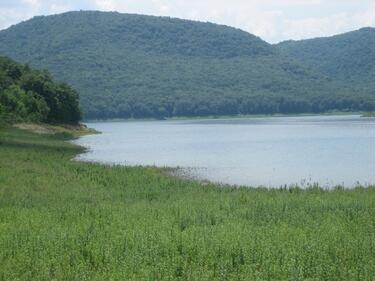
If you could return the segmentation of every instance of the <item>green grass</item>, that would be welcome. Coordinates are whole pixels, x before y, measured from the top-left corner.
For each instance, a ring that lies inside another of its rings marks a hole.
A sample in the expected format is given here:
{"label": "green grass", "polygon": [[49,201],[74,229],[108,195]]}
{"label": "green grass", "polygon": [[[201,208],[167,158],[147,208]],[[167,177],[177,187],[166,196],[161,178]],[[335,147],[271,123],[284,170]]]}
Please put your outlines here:
{"label": "green grass", "polygon": [[68,135],[39,135],[15,129],[1,129],[0,134],[0,280],[375,280],[375,188],[337,189],[330,192],[315,188],[304,191],[299,189],[282,190],[218,188],[213,185],[204,186],[199,183],[181,180],[167,175],[160,169],[153,168],[108,166],[70,161],[82,148],[63,142]]}

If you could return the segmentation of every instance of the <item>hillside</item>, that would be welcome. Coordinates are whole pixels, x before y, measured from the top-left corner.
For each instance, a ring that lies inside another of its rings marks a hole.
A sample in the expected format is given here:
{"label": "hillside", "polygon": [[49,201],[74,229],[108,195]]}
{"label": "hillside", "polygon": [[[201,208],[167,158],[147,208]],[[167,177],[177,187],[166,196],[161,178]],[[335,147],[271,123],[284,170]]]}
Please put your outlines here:
{"label": "hillside", "polygon": [[310,66],[327,76],[339,80],[346,85],[350,85],[359,91],[375,95],[375,28],[365,28],[358,30],[330,37],[298,41],[287,41],[276,45],[281,51],[305,64]]}
{"label": "hillside", "polygon": [[47,71],[32,70],[28,65],[21,65],[6,57],[0,57],[0,125],[7,123],[12,123],[25,121],[34,122],[59,123],[77,123],[81,117],[81,112],[79,106],[78,93],[66,84],[54,81]]}
{"label": "hillside", "polygon": [[301,63],[282,54],[277,48],[246,32],[226,26],[168,18],[115,13],[116,12],[70,12],[65,14],[43,17],[37,17],[0,32],[0,53],[38,68],[46,68],[55,76],[71,84],[80,91],[82,105],[86,118],[147,117],[195,116],[270,113],[322,112],[329,110],[358,110],[375,109],[374,97],[369,97],[358,93],[354,95],[351,90]]}

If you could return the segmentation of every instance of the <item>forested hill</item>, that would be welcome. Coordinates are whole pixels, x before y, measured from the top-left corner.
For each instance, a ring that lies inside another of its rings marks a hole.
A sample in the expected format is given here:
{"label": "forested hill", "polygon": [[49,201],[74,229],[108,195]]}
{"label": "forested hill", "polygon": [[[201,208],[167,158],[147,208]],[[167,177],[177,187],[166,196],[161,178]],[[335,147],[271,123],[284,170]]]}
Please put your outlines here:
{"label": "forested hill", "polygon": [[353,94],[349,86],[344,87],[332,79],[285,55],[277,48],[250,34],[240,30],[220,25],[169,18],[115,13],[116,12],[94,12],[82,11],[44,17],[37,17],[0,32],[0,53],[7,55],[21,62],[40,68],[46,68],[54,75],[71,84],[80,91],[82,105],[86,118],[147,117],[195,116],[270,113],[322,112],[329,110],[363,110],[375,108],[374,96],[365,95],[360,92]]}
{"label": "forested hill", "polygon": [[375,28],[364,28],[359,30],[346,33],[330,37],[298,41],[289,41],[283,42],[277,45],[280,50],[286,54],[297,59],[301,62],[314,68],[333,79],[340,80],[340,82],[355,88],[359,91],[375,95]]}
{"label": "forested hill", "polygon": [[0,125],[7,123],[12,123],[24,121],[54,123],[66,123],[75,124],[80,120],[81,116],[77,92],[64,83],[55,82],[46,71],[41,71],[33,70],[27,65],[21,65],[6,57],[0,57]]}

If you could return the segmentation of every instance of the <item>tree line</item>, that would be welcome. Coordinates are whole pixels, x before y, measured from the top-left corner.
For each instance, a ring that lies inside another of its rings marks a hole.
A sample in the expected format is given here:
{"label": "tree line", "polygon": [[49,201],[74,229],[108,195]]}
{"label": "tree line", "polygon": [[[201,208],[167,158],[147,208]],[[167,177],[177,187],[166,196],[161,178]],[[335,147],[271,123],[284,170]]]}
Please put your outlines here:
{"label": "tree line", "polygon": [[89,111],[86,113],[85,118],[92,119],[125,118],[154,118],[161,119],[175,117],[191,117],[198,116],[205,117],[210,116],[264,114],[287,114],[310,113],[318,113],[334,111],[346,111],[350,112],[359,111],[371,111],[375,109],[375,97],[352,95],[332,96],[302,97],[298,98],[294,97],[288,97],[269,94],[258,95],[249,96],[209,96],[192,99],[190,96],[173,98],[160,97],[148,98],[146,102],[142,97],[135,98],[119,99],[114,97],[109,104],[107,99],[99,103],[97,98],[89,107]]}
{"label": "tree line", "polygon": [[67,84],[54,81],[50,74],[46,71],[33,70],[27,65],[19,64],[12,60],[6,57],[0,57],[0,117],[2,122],[11,123],[24,121],[54,123],[76,123],[80,120],[82,116],[79,104],[79,96],[77,92]]}

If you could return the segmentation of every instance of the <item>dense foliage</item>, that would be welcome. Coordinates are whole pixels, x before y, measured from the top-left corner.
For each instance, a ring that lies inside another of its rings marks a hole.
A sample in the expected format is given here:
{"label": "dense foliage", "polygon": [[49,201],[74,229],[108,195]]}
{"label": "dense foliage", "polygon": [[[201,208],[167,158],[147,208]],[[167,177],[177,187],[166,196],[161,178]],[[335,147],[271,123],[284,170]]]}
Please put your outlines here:
{"label": "dense foliage", "polygon": [[39,71],[33,70],[27,65],[21,65],[5,57],[0,57],[0,118],[2,123],[25,121],[56,123],[75,123],[79,121],[81,117],[81,113],[79,108],[78,95],[71,87],[64,83],[56,83],[46,71]]}
{"label": "dense foliage", "polygon": [[362,29],[331,37],[297,41],[287,41],[276,46],[286,54],[297,59],[303,63],[312,67],[322,73],[333,79],[339,80],[343,84],[349,86],[363,93],[369,94],[375,96],[375,28],[362,28]]}
{"label": "dense foliage", "polygon": [[93,12],[72,12],[58,15],[43,17],[37,17],[0,32],[0,52],[36,67],[48,69],[56,76],[71,84],[80,91],[82,105],[86,118],[110,118],[117,117],[126,118],[186,116],[229,115],[243,114],[321,112],[332,110],[366,110],[375,109],[375,95],[369,96],[360,92],[353,93],[349,86],[343,86],[296,61],[281,54],[277,48],[246,32],[226,26],[168,18],[115,13]]}
{"label": "dense foliage", "polygon": [[330,192],[315,188],[303,191],[297,188],[288,190],[275,190],[219,187],[181,180],[164,175],[162,170],[151,168],[108,166],[70,161],[81,149],[70,144],[55,136],[33,134],[13,129],[0,132],[0,280],[333,280],[351,280],[372,281],[375,275],[375,226],[374,222],[375,202],[375,191],[373,187],[350,190],[338,189]]}

